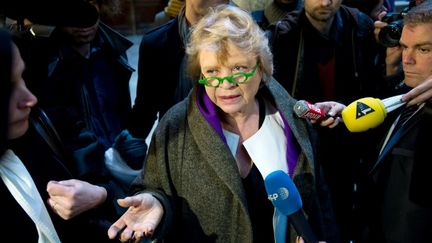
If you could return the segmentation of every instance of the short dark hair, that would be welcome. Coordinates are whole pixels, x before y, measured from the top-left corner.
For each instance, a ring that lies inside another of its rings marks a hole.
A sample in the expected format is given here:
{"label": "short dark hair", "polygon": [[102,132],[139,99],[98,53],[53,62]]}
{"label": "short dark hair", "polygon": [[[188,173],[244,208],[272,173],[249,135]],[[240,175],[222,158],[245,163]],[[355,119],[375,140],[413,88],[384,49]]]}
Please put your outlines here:
{"label": "short dark hair", "polygon": [[425,1],[409,10],[407,14],[405,15],[404,20],[404,24],[410,25],[414,25],[426,23],[432,23],[432,0],[425,0]]}

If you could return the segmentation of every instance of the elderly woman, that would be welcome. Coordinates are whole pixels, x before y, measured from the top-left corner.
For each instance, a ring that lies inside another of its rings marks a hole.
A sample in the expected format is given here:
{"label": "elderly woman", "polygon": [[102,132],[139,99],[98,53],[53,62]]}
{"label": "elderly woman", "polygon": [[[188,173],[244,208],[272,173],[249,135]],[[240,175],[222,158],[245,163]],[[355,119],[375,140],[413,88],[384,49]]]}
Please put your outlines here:
{"label": "elderly woman", "polygon": [[[129,209],[108,231],[110,238],[114,238],[118,233],[122,241],[147,237],[161,238],[168,242],[274,242],[272,219],[275,209],[268,199],[263,180],[271,171],[282,170],[292,177],[299,190],[304,203],[303,208],[314,231],[319,239],[335,242],[335,231],[328,196],[320,175],[320,167],[316,162],[307,121],[295,118],[293,111],[295,101],[272,77],[272,57],[266,37],[247,12],[233,6],[223,5],[210,12],[194,28],[187,50],[189,57],[189,70],[192,77],[199,81],[186,99],[168,111],[161,120],[153,137],[144,172],[141,179],[142,191],[134,196],[119,200],[119,204]],[[288,230],[282,241],[294,241],[296,234]]]}

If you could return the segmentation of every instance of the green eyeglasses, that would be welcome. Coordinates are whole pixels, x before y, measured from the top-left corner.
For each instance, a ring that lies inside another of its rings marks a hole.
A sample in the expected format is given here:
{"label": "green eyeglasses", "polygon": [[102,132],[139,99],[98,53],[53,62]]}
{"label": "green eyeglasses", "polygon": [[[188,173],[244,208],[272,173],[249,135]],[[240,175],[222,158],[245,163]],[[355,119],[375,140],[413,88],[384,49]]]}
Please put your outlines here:
{"label": "green eyeglasses", "polygon": [[247,72],[239,72],[234,74],[230,76],[220,78],[218,77],[207,77],[199,80],[198,82],[207,86],[217,88],[225,80],[232,84],[241,84],[246,82],[249,78],[253,76],[258,66],[258,62],[251,71],[252,72],[245,73]]}

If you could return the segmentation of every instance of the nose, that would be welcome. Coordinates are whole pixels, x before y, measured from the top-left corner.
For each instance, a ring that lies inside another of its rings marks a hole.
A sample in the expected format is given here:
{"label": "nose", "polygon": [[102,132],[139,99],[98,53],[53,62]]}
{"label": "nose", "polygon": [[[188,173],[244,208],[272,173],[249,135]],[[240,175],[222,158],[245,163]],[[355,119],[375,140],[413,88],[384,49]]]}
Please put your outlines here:
{"label": "nose", "polygon": [[330,6],[332,4],[332,0],[321,0],[321,5],[324,6]]}
{"label": "nose", "polygon": [[229,89],[233,87],[234,86],[238,86],[235,84],[231,83],[226,79],[225,78],[219,86],[220,87],[225,89]]}
{"label": "nose", "polygon": [[35,95],[26,87],[22,90],[22,97],[19,103],[20,108],[22,108],[22,109],[34,107],[36,105],[38,101]]}
{"label": "nose", "polygon": [[[232,87],[236,85],[231,83],[226,79],[226,78],[220,83],[219,87],[226,89],[230,89]],[[228,77],[232,75],[232,74],[233,73],[228,70],[223,70],[225,71],[221,71],[220,75],[222,75],[219,77]]]}
{"label": "nose", "polygon": [[403,51],[402,56],[403,64],[406,65],[410,65],[415,64],[415,59],[413,51],[409,50],[410,49],[406,49],[404,50]]}

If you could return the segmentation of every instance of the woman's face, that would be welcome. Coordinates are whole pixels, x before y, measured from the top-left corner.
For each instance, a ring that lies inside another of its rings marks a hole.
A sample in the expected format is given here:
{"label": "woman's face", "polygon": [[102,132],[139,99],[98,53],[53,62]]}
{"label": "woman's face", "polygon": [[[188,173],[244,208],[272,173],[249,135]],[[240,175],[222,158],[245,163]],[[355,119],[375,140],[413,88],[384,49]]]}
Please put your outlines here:
{"label": "woman's face", "polygon": [[[235,116],[239,114],[248,114],[253,112],[255,105],[255,97],[259,89],[262,77],[262,70],[259,65],[254,74],[245,83],[239,84],[233,84],[225,80],[216,88],[205,86],[206,93],[215,105],[219,107],[224,112],[231,116]],[[234,45],[230,43],[228,45],[228,56],[226,62],[222,65],[217,58],[217,53],[218,52],[206,49],[202,49],[199,54],[199,58],[202,74],[206,77],[218,77],[220,78],[230,76],[238,72],[250,73],[257,63],[257,58],[249,53],[243,51],[239,49]]]}
{"label": "woman's face", "polygon": [[37,99],[27,88],[22,76],[25,66],[17,47],[13,45],[12,77],[12,91],[9,106],[8,136],[8,139],[15,139],[20,137],[25,134],[28,128],[28,121],[31,108],[37,103]]}

